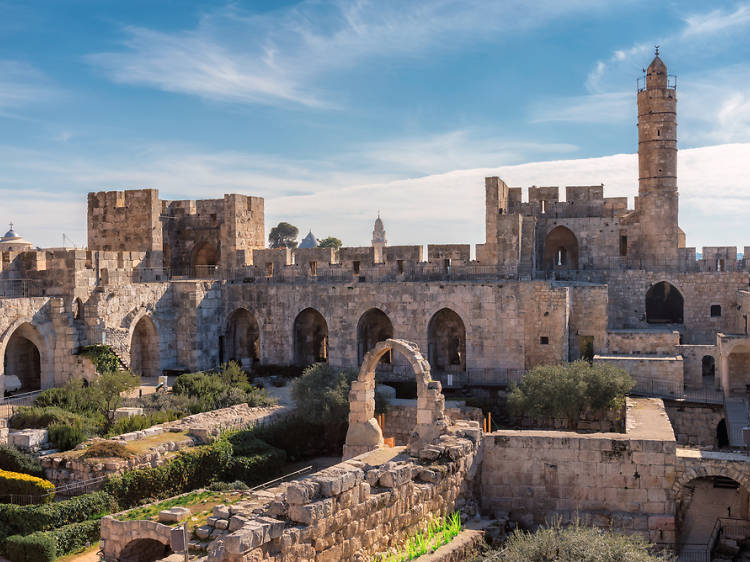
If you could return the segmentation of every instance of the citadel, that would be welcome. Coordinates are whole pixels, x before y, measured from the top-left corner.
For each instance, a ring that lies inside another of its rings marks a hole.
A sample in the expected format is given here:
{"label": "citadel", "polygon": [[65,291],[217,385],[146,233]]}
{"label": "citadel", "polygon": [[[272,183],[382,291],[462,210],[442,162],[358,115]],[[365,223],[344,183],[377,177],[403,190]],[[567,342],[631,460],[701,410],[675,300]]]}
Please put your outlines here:
{"label": "citadel", "polygon": [[[677,87],[657,54],[637,91],[639,176],[634,208],[624,198],[605,197],[604,186],[528,187],[526,193],[494,176],[484,179],[486,242],[476,246],[472,261],[470,244],[411,246],[388,246],[384,223],[377,217],[371,247],[266,249],[263,198],[234,194],[216,200],[163,201],[155,189],[89,193],[87,249],[34,249],[11,229],[0,243],[0,377],[7,390],[26,392],[62,385],[73,376],[92,377],[76,354],[82,346],[107,343],[133,372],[148,377],[209,369],[234,359],[250,371],[255,364],[304,365],[317,362],[363,370],[351,394],[350,435],[344,450],[348,471],[362,470],[355,458],[382,445],[382,435],[368,435],[374,382],[418,381],[417,442],[409,449],[422,459],[449,434],[464,445],[451,459],[457,467],[431,483],[445,492],[442,500],[427,492],[416,501],[439,502],[477,491],[484,510],[526,510],[539,519],[553,513],[585,513],[601,524],[641,533],[657,544],[674,545],[685,528],[707,514],[717,520],[729,513],[750,529],[750,468],[747,394],[750,387],[750,246],[739,260],[736,247],[704,247],[698,260],[678,223]],[[441,389],[473,389],[490,394],[519,380],[529,368],[583,359],[622,366],[636,380],[624,433],[506,430],[477,435],[467,426],[445,430]],[[244,545],[261,561],[283,548],[283,533],[260,544]],[[380,482],[392,488],[417,485],[408,477],[380,471]],[[313,525],[317,511],[302,517],[289,513],[294,522]],[[347,559],[345,554],[323,556],[333,544],[312,556],[316,559]],[[322,501],[302,489],[298,504]]]}

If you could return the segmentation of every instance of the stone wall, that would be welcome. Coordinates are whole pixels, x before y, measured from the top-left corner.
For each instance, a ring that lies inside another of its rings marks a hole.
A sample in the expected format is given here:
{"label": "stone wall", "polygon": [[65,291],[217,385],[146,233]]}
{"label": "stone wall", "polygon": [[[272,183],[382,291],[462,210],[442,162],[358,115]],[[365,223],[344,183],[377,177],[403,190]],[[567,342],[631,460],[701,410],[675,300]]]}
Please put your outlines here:
{"label": "stone wall", "polygon": [[518,519],[528,512],[540,523],[553,514],[569,517],[579,514],[591,518],[595,525],[641,533],[656,543],[671,543],[674,539],[674,503],[671,489],[675,476],[675,441],[660,400],[635,401],[628,399],[628,430],[626,434],[582,434],[569,432],[504,430],[485,435],[482,474],[482,507],[492,513],[502,512]]}
{"label": "stone wall", "polygon": [[655,393],[659,395],[679,396],[684,391],[683,372],[683,362],[681,356],[639,356],[617,355],[597,355],[593,358],[595,363],[606,363],[620,368],[630,373],[636,384],[634,388],[639,392],[648,394]]}
{"label": "stone wall", "polygon": [[[407,445],[410,435],[417,423],[417,416],[416,399],[409,405],[400,405],[401,399],[398,405],[390,405],[385,415],[385,425],[382,429],[384,438],[394,437],[396,445]],[[450,420],[455,421],[463,419],[476,421],[481,424],[483,420],[483,415],[481,409],[472,407],[461,406],[459,407],[451,407],[450,403],[446,403],[445,412],[446,418]]]}
{"label": "stone wall", "polygon": [[681,401],[665,401],[665,407],[676,436],[677,443],[684,445],[703,447],[718,447],[717,428],[720,421],[725,417],[723,404],[700,404]]}
{"label": "stone wall", "polygon": [[667,329],[654,328],[646,330],[612,330],[608,331],[609,353],[616,355],[675,355],[675,348],[679,343],[679,332]]}

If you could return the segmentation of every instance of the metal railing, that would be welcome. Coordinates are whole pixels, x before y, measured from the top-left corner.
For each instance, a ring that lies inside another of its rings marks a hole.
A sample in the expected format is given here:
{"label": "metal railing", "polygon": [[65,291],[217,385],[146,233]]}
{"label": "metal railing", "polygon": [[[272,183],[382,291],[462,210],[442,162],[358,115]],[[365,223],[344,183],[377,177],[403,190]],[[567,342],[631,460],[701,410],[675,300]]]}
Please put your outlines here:
{"label": "metal railing", "polygon": [[45,296],[45,286],[42,280],[28,279],[4,279],[0,281],[0,298],[24,298]]}
{"label": "metal railing", "polygon": [[8,418],[13,415],[15,408],[22,406],[29,406],[33,405],[34,399],[43,391],[41,390],[32,391],[7,397],[0,400],[0,419],[4,418]]}
{"label": "metal railing", "polygon": [[682,384],[678,382],[659,381],[651,379],[642,379],[634,378],[635,384],[629,394],[638,396],[688,400],[688,401],[700,403],[720,404],[724,404],[724,396],[723,392],[711,389],[691,390],[685,390]]}

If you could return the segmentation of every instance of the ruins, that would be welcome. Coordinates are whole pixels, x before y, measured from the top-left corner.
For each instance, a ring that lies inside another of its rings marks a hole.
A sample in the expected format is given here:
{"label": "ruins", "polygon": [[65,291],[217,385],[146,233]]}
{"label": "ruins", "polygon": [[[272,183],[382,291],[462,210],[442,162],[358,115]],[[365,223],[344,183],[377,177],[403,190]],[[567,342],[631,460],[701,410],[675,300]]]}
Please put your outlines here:
{"label": "ruins", "polygon": [[[705,514],[718,521],[732,508],[733,519],[750,526],[750,469],[747,392],[750,387],[750,245],[739,260],[737,247],[703,247],[699,260],[678,223],[676,85],[658,54],[652,61],[637,92],[639,177],[634,209],[625,198],[604,197],[604,186],[566,186],[563,200],[558,186],[511,187],[498,177],[485,178],[486,238],[471,257],[470,244],[414,246],[388,246],[383,220],[376,218],[371,247],[266,249],[263,198],[232,194],[216,200],[167,201],[154,189],[89,193],[87,249],[6,248],[17,236],[11,229],[0,247],[0,381],[19,380],[21,392],[50,388],[82,373],[76,350],[85,345],[107,343],[133,372],[146,376],[203,370],[234,359],[250,370],[254,364],[306,365],[317,361],[362,370],[352,389],[350,423],[343,464],[285,489],[286,508],[274,512],[306,527],[301,532],[274,520],[248,521],[218,542],[212,560],[346,559],[389,533],[395,536],[450,504],[475,498],[487,512],[528,512],[538,521],[551,514],[585,513],[597,524],[643,533],[653,542],[671,546]],[[445,416],[441,388],[477,388],[492,392],[519,380],[528,368],[582,359],[619,365],[634,376],[636,398],[628,398],[626,433],[504,430],[484,434],[471,422],[453,422]],[[443,467],[432,473],[407,459],[378,468],[361,457],[383,445],[383,437],[373,418],[375,376],[379,382],[418,381],[417,422],[406,453],[417,459],[440,458]],[[384,528],[368,517],[370,510],[397,516]],[[128,535],[116,520],[106,520],[116,539],[104,551]],[[396,495],[370,494],[376,487],[400,490]],[[336,543],[335,528],[347,528],[344,542]],[[345,525],[360,519],[361,534]]]}

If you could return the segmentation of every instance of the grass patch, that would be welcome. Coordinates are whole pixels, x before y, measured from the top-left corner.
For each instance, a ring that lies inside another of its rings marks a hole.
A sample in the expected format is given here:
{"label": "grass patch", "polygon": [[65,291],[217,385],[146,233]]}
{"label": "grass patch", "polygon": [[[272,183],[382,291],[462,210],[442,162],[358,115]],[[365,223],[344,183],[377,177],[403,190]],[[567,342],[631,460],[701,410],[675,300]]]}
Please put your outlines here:
{"label": "grass patch", "polygon": [[402,549],[394,553],[390,552],[378,554],[372,558],[373,562],[403,562],[416,559],[422,556],[433,552],[452,541],[462,531],[462,523],[458,511],[450,515],[430,522],[424,532],[419,533],[407,540]]}
{"label": "grass patch", "polygon": [[224,504],[230,505],[241,499],[241,495],[238,491],[223,492],[207,490],[200,490],[154,504],[132,509],[118,516],[119,520],[125,521],[134,520],[149,520],[157,518],[160,511],[178,506],[190,508],[193,520],[196,516],[204,520],[210,515],[215,505]]}

